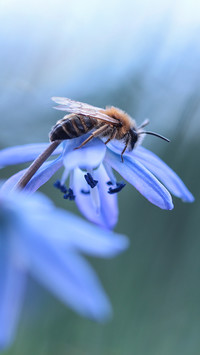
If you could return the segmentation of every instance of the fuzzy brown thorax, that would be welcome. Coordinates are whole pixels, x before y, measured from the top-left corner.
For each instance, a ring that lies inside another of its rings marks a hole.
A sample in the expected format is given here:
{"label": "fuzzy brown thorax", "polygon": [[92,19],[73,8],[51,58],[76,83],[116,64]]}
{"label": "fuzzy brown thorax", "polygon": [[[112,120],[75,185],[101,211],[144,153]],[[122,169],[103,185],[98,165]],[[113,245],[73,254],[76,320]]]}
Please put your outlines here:
{"label": "fuzzy brown thorax", "polygon": [[103,112],[107,115],[118,120],[121,124],[122,128],[120,129],[124,131],[124,134],[130,130],[132,128],[136,129],[136,124],[134,120],[126,113],[122,110],[118,108],[111,106],[113,107],[106,107],[106,110]]}

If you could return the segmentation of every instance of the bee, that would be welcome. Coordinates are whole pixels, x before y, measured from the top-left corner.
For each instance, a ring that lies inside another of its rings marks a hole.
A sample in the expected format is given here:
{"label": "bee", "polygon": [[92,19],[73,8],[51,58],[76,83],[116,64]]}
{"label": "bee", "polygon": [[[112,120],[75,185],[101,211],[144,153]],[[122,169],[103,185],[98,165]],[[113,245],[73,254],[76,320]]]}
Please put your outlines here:
{"label": "bee", "polygon": [[139,140],[141,134],[147,134],[156,136],[164,140],[169,142],[168,139],[154,132],[144,131],[143,128],[150,122],[147,118],[138,128],[135,121],[135,120],[122,110],[115,107],[107,107],[104,109],[80,102],[71,100],[63,97],[53,97],[52,100],[58,104],[55,108],[62,111],[67,111],[69,114],[60,119],[52,129],[49,135],[50,141],[73,139],[74,138],[79,137],[89,132],[92,132],[90,136],[82,142],[82,144],[75,149],[81,148],[95,137],[106,138],[105,144],[107,144],[114,139],[124,142],[124,147],[121,153],[121,158],[123,163],[123,155],[127,149],[132,151]]}

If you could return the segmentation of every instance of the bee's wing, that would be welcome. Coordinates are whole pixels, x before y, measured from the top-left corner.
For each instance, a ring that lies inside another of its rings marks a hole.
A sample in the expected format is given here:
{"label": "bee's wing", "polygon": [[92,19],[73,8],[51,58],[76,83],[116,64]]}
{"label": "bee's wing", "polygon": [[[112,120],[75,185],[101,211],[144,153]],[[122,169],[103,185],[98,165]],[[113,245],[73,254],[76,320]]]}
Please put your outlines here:
{"label": "bee's wing", "polygon": [[104,110],[100,108],[80,102],[71,100],[67,98],[61,97],[52,97],[53,101],[59,104],[59,106],[54,107],[55,109],[72,113],[79,114],[87,116],[90,116],[108,123],[117,124],[118,126],[119,122],[118,120],[107,115],[103,113]]}
{"label": "bee's wing", "polygon": [[[86,108],[91,109],[101,110],[102,109],[85,103],[80,102],[63,97],[52,97],[51,99],[58,104],[62,106],[63,104],[63,111],[69,109],[73,108],[74,109]],[[61,106],[59,106],[55,108],[58,109],[59,107]]]}

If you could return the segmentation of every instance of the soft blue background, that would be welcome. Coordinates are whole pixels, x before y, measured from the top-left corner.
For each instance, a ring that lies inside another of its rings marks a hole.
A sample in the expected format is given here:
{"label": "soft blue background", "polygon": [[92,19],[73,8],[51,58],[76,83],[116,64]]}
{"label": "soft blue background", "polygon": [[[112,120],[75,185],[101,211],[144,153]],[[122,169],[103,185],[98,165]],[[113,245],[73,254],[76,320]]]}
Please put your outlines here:
{"label": "soft blue background", "polygon": [[[0,0],[0,118],[1,122],[0,139],[0,148],[26,143],[47,141],[50,128],[62,116],[61,112],[52,110],[51,96],[63,96],[103,107],[109,104],[115,105],[125,110],[140,123],[147,117],[151,120],[148,128],[171,138],[170,145],[149,135],[143,144],[164,159],[180,176],[196,197],[195,204],[185,204],[174,198],[175,209],[171,211],[162,211],[150,204],[129,185],[119,195],[120,218],[116,230],[127,234],[132,242],[129,251],[114,260],[91,260],[96,269],[113,304],[114,316],[109,324],[99,325],[79,317],[30,280],[22,319],[15,343],[5,354],[14,355],[65,355],[170,355],[196,355],[200,353],[200,279],[199,192],[200,170],[199,166],[200,90],[200,6],[198,1],[114,1],[96,0],[92,2],[77,0],[59,1],[35,0]],[[58,205],[78,213],[74,203],[62,200],[60,194],[52,188],[51,181],[43,189]],[[1,178],[5,178],[16,171],[16,167],[2,171]]]}

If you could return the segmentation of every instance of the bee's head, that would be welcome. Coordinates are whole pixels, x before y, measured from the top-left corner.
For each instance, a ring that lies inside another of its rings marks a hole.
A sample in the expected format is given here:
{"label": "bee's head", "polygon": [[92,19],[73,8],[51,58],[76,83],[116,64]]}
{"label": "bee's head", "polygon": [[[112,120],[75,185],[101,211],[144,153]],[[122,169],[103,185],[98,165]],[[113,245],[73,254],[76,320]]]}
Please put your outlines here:
{"label": "bee's head", "polygon": [[135,145],[138,140],[138,134],[134,128],[131,128],[129,132],[131,140],[130,138],[130,148],[132,151]]}
{"label": "bee's head", "polygon": [[129,132],[130,138],[129,149],[132,150],[134,149],[136,143],[139,144],[141,143],[142,139],[143,138],[139,135],[144,131],[142,130],[147,124],[148,126],[149,120],[147,119],[145,119],[143,123],[138,127],[136,127],[136,124],[134,120],[133,121],[132,126]]}
{"label": "bee's head", "polygon": [[154,132],[148,131],[143,131],[143,129],[149,122],[149,120],[147,119],[137,128],[137,132],[135,128],[131,128],[129,132],[130,132],[130,138],[131,136],[130,143],[130,148],[132,151],[136,143],[141,143],[142,136],[143,134],[152,135],[162,139],[168,142],[169,142],[169,139],[161,135]]}

